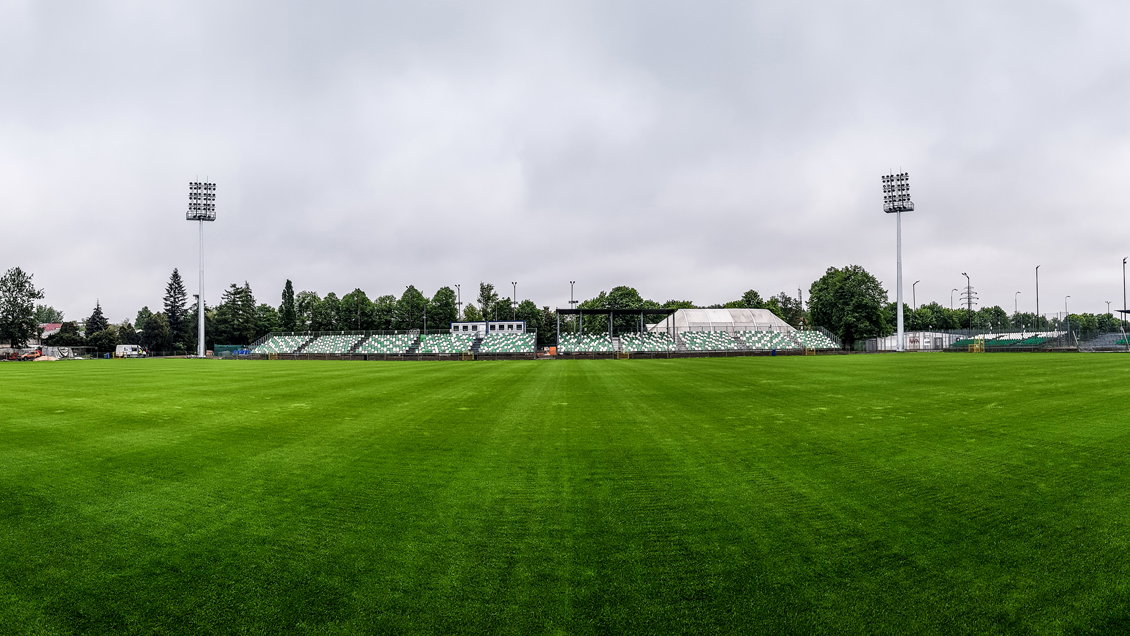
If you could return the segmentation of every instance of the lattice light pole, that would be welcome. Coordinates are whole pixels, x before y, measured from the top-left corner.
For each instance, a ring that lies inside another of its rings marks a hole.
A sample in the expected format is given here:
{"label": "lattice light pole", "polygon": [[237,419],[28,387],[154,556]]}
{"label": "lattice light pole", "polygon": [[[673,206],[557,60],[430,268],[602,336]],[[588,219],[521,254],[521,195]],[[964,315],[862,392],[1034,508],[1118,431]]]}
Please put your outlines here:
{"label": "lattice light pole", "polygon": [[884,199],[884,212],[890,214],[896,214],[897,240],[896,254],[897,322],[897,351],[901,352],[905,350],[904,318],[902,284],[901,235],[901,213],[915,210],[910,197],[909,188],[909,173],[890,174],[882,176]]}
{"label": "lattice light pole", "polygon": [[189,203],[186,220],[199,222],[199,292],[197,296],[198,314],[198,343],[197,352],[200,359],[205,357],[204,298],[204,263],[203,254],[204,221],[213,222],[216,218],[215,197],[216,187],[215,183],[201,182],[189,182]]}
{"label": "lattice light pole", "polygon": [[967,312],[969,319],[969,329],[972,330],[973,316],[972,307],[978,301],[977,294],[971,286],[971,279],[969,273],[962,272],[962,275],[967,278],[967,283],[965,291],[962,294],[962,299],[965,300],[967,307]]}

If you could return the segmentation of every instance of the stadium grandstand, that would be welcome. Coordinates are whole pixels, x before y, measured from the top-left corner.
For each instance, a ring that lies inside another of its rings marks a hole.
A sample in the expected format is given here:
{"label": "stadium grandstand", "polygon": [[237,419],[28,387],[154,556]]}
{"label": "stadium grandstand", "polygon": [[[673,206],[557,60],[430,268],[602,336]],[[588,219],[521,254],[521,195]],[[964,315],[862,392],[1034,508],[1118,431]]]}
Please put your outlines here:
{"label": "stadium grandstand", "polygon": [[[839,349],[841,344],[825,330],[797,330],[766,309],[671,309],[619,310],[559,309],[557,343],[552,352],[561,355],[705,355],[771,352],[807,352]],[[477,323],[451,323],[449,331],[424,333],[419,330],[388,332],[273,333],[250,346],[250,355],[260,357],[414,357],[469,355],[530,357],[537,354],[537,334],[521,321],[492,321]],[[648,322],[648,317],[656,315],[662,318],[657,322]],[[574,318],[563,325],[561,316]]]}
{"label": "stadium grandstand", "polygon": [[[825,330],[797,330],[766,309],[607,310],[588,309],[558,309],[559,336],[557,350],[559,354],[642,353],[695,353],[800,351],[835,350],[842,347],[837,339]],[[629,316],[639,326],[638,330],[617,330]],[[575,316],[575,323],[562,330],[561,316]],[[663,319],[650,325],[644,321],[649,314],[661,314]],[[586,315],[588,328],[584,327]]]}
{"label": "stadium grandstand", "polygon": [[260,357],[348,356],[352,357],[443,356],[470,354],[527,356],[536,354],[536,332],[528,330],[524,321],[485,321],[472,323],[451,323],[449,331],[434,333],[423,333],[419,330],[390,332],[272,333],[256,342],[249,348],[250,355]]}

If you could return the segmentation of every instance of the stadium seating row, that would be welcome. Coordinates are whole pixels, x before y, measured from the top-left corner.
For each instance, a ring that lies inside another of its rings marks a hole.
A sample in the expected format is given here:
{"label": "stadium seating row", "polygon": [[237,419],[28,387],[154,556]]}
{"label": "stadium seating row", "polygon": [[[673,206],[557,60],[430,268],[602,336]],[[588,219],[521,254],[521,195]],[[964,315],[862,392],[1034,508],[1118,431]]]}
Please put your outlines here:
{"label": "stadium seating row", "polygon": [[669,334],[660,332],[628,333],[619,335],[619,349],[613,339],[606,335],[562,334],[557,349],[562,353],[585,352],[612,352],[616,350],[634,352],[697,351],[755,350],[836,349],[840,346],[831,338],[819,331],[786,332],[767,330],[739,330],[735,331],[688,331],[678,334],[677,340],[672,340]]}
{"label": "stadium seating row", "polygon": [[981,340],[986,348],[1031,347],[1036,347],[1044,345],[1054,340],[1054,338],[1042,336],[1032,336],[1021,338],[1011,338],[1006,335],[982,338],[963,338],[954,341],[950,346],[954,348],[966,348]]}
{"label": "stadium seating row", "polygon": [[652,333],[630,333],[621,335],[620,340],[621,350],[633,352],[664,352],[676,350],[676,344],[667,333]]}
{"label": "stadium seating row", "polygon": [[490,334],[483,339],[478,348],[478,352],[495,354],[502,353],[534,353],[536,346],[535,333],[503,333],[501,334]]}
{"label": "stadium seating row", "polygon": [[534,353],[536,349],[536,333],[524,333],[490,334],[475,348],[476,336],[472,334],[446,334],[412,334],[326,334],[314,337],[310,335],[273,336],[251,350],[256,354],[292,354],[296,353],[325,354],[376,354],[399,355],[410,353],[431,354],[452,354],[474,351],[486,353]]}
{"label": "stadium seating row", "polygon": [[279,336],[272,335],[264,342],[256,347],[252,353],[268,354],[275,353],[291,353],[302,347],[312,337],[308,335],[301,335]]}
{"label": "stadium seating row", "polygon": [[[752,350],[786,350],[804,348],[805,346],[791,335],[782,332],[766,330],[743,330],[736,332],[736,335],[745,346],[744,348]],[[810,348],[836,348],[832,347],[807,347]],[[795,332],[795,335],[803,332]]]}
{"label": "stadium seating row", "polygon": [[686,349],[690,351],[711,351],[734,350],[741,348],[741,343],[731,332],[718,332],[708,331],[700,332],[688,331],[680,335]]}
{"label": "stadium seating row", "polygon": [[[536,336],[532,333],[507,333],[491,334],[482,339],[477,346],[474,334],[373,334],[273,335],[251,351],[257,354],[300,353],[323,354],[377,354],[400,355],[409,353],[432,354],[451,354],[473,351],[484,353],[532,353],[536,351]],[[674,340],[666,332],[625,333],[614,339],[605,334],[562,334],[558,346],[559,352],[667,352],[679,350],[695,351],[821,349],[839,348],[837,344],[823,333],[815,331],[783,332],[767,330],[748,330],[731,332],[697,331],[682,332]],[[1024,344],[1003,343],[998,346],[1031,346],[1026,339]]]}
{"label": "stadium seating row", "polygon": [[562,353],[585,352],[612,352],[615,350],[613,346],[612,339],[607,335],[569,334],[562,334],[559,339],[558,344],[558,351]]}
{"label": "stadium seating row", "polygon": [[422,336],[416,353],[427,354],[459,353],[471,351],[476,336],[469,334],[428,334]]}
{"label": "stadium seating row", "polygon": [[794,333],[796,340],[804,347],[810,349],[834,349],[839,347],[830,337],[819,331],[806,330],[804,331],[798,331]]}
{"label": "stadium seating row", "polygon": [[316,338],[302,349],[304,353],[321,354],[344,353],[351,352],[363,336],[359,335],[350,335],[336,334],[334,335],[323,335]]}

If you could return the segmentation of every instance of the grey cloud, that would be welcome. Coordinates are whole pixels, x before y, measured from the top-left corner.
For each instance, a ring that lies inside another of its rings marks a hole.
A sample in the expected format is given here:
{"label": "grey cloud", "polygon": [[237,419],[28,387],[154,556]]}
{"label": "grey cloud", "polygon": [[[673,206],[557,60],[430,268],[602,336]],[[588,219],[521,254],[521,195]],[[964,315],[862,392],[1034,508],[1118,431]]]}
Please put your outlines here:
{"label": "grey cloud", "polygon": [[983,302],[1011,309],[1015,290],[1033,307],[1032,267],[1041,263],[1041,300],[1072,294],[1072,310],[1099,311],[1121,291],[1120,258],[1129,252],[1125,214],[1129,76],[1122,28],[1130,13],[1121,3],[895,2],[523,3],[108,3],[15,3],[0,9],[0,138],[0,176],[8,233],[36,239],[6,248],[2,265],[27,268],[54,304],[73,318],[87,315],[98,297],[112,320],[130,319],[141,305],[158,306],[169,271],[178,266],[195,291],[196,228],[183,220],[186,181],[205,176],[219,182],[219,221],[206,227],[207,295],[214,302],[229,282],[249,281],[261,301],[275,303],[286,277],[304,290],[398,294],[410,283],[430,293],[443,284],[519,281],[519,294],[543,305],[564,305],[572,278],[584,298],[617,284],[634,284],[646,298],[722,302],[752,287],[767,295],[806,287],[828,267],[857,263],[876,273],[894,297],[894,219],[881,213],[878,175],[892,169],[909,169],[918,210],[904,218],[906,300],[916,279],[918,302],[942,302],[970,271]]}

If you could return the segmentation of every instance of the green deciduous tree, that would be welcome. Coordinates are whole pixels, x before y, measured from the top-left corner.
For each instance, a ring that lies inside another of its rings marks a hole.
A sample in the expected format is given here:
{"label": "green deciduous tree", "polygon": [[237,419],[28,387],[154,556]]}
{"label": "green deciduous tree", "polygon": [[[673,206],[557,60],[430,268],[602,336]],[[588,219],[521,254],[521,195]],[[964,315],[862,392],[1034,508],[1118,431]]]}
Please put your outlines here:
{"label": "green deciduous tree", "polygon": [[814,325],[826,328],[848,345],[857,340],[884,335],[890,330],[886,318],[887,293],[876,278],[859,265],[850,265],[840,269],[831,266],[822,277],[811,285],[809,292],[809,305],[811,320]]}
{"label": "green deciduous tree", "polygon": [[392,295],[382,295],[373,301],[372,310],[373,329],[385,331],[396,329],[397,319],[397,299]]}
{"label": "green deciduous tree", "polygon": [[1008,330],[1009,326],[1009,318],[1006,311],[1002,308],[998,306],[984,307],[977,312],[978,316],[975,322],[982,328],[996,332]]}
{"label": "green deciduous tree", "polygon": [[660,307],[667,309],[695,309],[697,307],[693,301],[685,300],[676,300],[672,299],[664,302]]}
{"label": "green deciduous tree", "polygon": [[93,348],[96,353],[113,353],[117,346],[120,342],[117,327],[113,325],[107,325],[105,328],[92,333],[88,333],[86,340],[86,346]]}
{"label": "green deciduous tree", "polygon": [[557,322],[557,318],[556,313],[547,306],[542,306],[541,313],[540,326],[537,333],[537,346],[542,347],[546,347],[558,343]]}
{"label": "green deciduous tree", "polygon": [[117,325],[118,337],[120,344],[126,344],[137,345],[141,344],[139,335],[132,324],[127,320]]}
{"label": "green deciduous tree", "polygon": [[12,267],[0,279],[0,340],[6,340],[13,347],[24,347],[28,340],[38,335],[38,323],[35,319],[35,301],[43,298],[43,290],[36,289],[32,281],[32,275],[25,273],[20,267]]}
{"label": "green deciduous tree", "polygon": [[64,316],[63,312],[58,310],[53,307],[41,304],[36,304],[34,313],[37,324],[60,323],[64,322]]}
{"label": "green deciduous tree", "polygon": [[1110,313],[1105,313],[1097,316],[1096,320],[1097,328],[1100,333],[1107,333],[1119,331],[1120,327],[1120,320]]}
{"label": "green deciduous tree", "polygon": [[66,321],[61,324],[60,330],[46,339],[45,343],[52,346],[81,346],[85,345],[85,339],[80,330],[76,321]]}
{"label": "green deciduous tree", "polygon": [[296,314],[295,331],[306,331],[311,329],[314,311],[321,299],[317,293],[310,291],[300,291],[295,298],[295,308]]}
{"label": "green deciduous tree", "polygon": [[143,330],[148,318],[152,313],[150,309],[146,306],[143,306],[137,313],[133,323],[136,329]]}
{"label": "green deciduous tree", "polygon": [[437,290],[429,304],[428,311],[428,319],[429,327],[433,329],[449,329],[450,323],[458,320],[457,296],[452,288],[445,286]]}
{"label": "green deciduous tree", "polygon": [[[634,309],[659,308],[658,302],[644,300],[637,290],[633,287],[621,285],[614,287],[608,292],[602,291],[594,298],[582,302],[577,306],[582,309]],[[613,318],[613,328],[614,334],[640,332],[640,320],[638,315],[626,315]],[[594,316],[584,318],[584,332],[594,334],[608,333],[608,321]]]}
{"label": "green deciduous tree", "polygon": [[496,314],[499,304],[500,299],[492,284],[481,282],[480,289],[477,300],[479,311],[483,318],[493,320],[500,319]]}
{"label": "green deciduous tree", "polygon": [[478,322],[484,320],[484,318],[479,308],[475,304],[468,303],[464,310],[462,320],[468,322]]}
{"label": "green deciduous tree", "polygon": [[765,308],[765,302],[760,294],[755,290],[751,289],[743,293],[742,297],[736,300],[725,303],[722,308],[741,308],[756,309]]}
{"label": "green deciduous tree", "polygon": [[163,353],[172,351],[172,335],[167,318],[163,313],[159,312],[155,314],[149,313],[145,318],[145,322],[141,325],[140,344],[152,353]]}
{"label": "green deciduous tree", "polygon": [[370,330],[374,328],[373,309],[372,303],[364,291],[357,288],[342,297],[339,306],[339,327],[344,330]]}
{"label": "green deciduous tree", "polygon": [[422,293],[410,284],[397,302],[397,322],[395,328],[400,330],[421,329],[424,325],[424,312],[427,304],[427,300]]}
{"label": "green deciduous tree", "polygon": [[256,307],[255,316],[255,327],[254,336],[251,343],[274,331],[280,331],[280,322],[278,309],[266,303],[261,303]]}
{"label": "green deciduous tree", "polygon": [[515,314],[516,320],[525,321],[527,326],[527,331],[535,331],[539,332],[543,329],[541,312],[535,303],[528,299],[520,301],[516,307]]}
{"label": "green deciduous tree", "polygon": [[794,327],[800,328],[806,321],[807,316],[800,299],[792,297],[783,291],[763,303],[761,308],[768,309],[784,321]]}
{"label": "green deciduous tree", "polygon": [[340,304],[340,300],[334,292],[330,292],[316,304],[313,309],[310,320],[310,331],[333,331],[341,329],[339,325]]}

